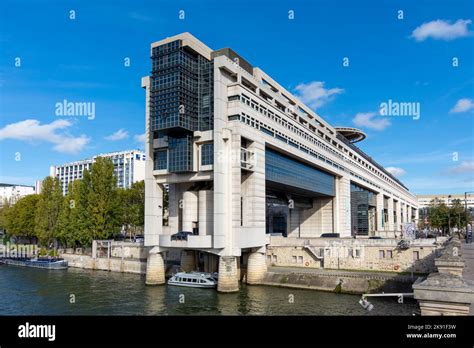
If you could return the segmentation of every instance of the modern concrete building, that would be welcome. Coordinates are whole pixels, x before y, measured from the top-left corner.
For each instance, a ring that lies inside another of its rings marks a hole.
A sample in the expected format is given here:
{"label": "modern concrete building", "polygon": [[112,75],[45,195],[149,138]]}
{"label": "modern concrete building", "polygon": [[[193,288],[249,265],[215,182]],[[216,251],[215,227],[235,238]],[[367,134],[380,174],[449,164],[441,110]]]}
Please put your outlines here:
{"label": "modern concrete building", "polygon": [[[266,271],[266,249],[271,235],[294,240],[317,238],[329,233],[341,238],[376,235],[383,232],[400,231],[402,224],[417,219],[418,200],[402,183],[353,144],[366,136],[358,129],[333,127],[260,69],[253,66],[230,48],[213,50],[188,33],[184,33],[151,44],[152,74],[142,79],[142,85],[146,90],[146,152],[145,245],[153,247],[148,258],[147,284],[164,283],[163,252],[182,249],[181,265],[184,270],[199,267],[206,271],[219,271],[218,290],[224,292],[237,291],[241,270],[246,269],[246,282],[258,283]],[[162,224],[164,185],[169,186],[169,218],[166,227]],[[185,240],[177,240],[171,236],[180,231],[194,232]]]}
{"label": "modern concrete building", "polygon": [[84,169],[90,170],[92,165],[98,157],[110,158],[114,165],[114,172],[117,178],[117,187],[124,188],[129,188],[133,182],[144,180],[145,176],[145,164],[146,156],[142,151],[136,150],[127,150],[125,151],[115,152],[100,154],[92,157],[92,158],[69,163],[63,165],[50,167],[50,176],[59,178],[61,182],[63,194],[66,195],[68,191],[68,186],[70,182],[78,179],[82,179]]}
{"label": "modern concrete building", "polygon": [[0,206],[1,208],[6,200],[9,205],[13,205],[21,198],[25,196],[37,193],[34,186],[0,183]]}

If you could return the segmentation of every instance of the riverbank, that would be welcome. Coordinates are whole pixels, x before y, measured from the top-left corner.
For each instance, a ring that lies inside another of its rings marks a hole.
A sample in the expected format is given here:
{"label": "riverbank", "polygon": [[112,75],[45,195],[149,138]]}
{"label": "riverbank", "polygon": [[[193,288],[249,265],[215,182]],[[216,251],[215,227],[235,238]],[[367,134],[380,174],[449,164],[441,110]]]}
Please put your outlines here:
{"label": "riverbank", "polygon": [[[305,269],[288,267],[270,267],[267,272],[261,285],[291,288],[296,288],[340,293],[355,294],[359,294],[377,292],[412,292],[411,284],[416,280],[417,276],[405,275],[392,272],[359,272],[348,270]],[[70,254],[61,254],[61,257],[68,261],[69,267],[86,269],[91,270],[100,270],[114,272],[140,274],[146,274],[146,261],[138,259],[124,259],[112,257],[108,258],[98,258],[94,259],[90,256],[86,255]],[[173,269],[173,265],[168,265],[168,270]]]}
{"label": "riverbank", "polygon": [[138,259],[130,259],[113,257],[107,258],[93,258],[88,255],[61,253],[60,257],[64,258],[68,263],[69,267],[93,270],[99,270],[123,273],[146,274],[146,260]]}
{"label": "riverbank", "polygon": [[314,270],[286,267],[269,267],[262,283],[264,285],[293,288],[307,289],[340,293],[355,294],[359,294],[381,292],[412,292],[412,285],[416,280],[418,275],[414,274],[413,276],[391,272],[360,272],[344,270]]}

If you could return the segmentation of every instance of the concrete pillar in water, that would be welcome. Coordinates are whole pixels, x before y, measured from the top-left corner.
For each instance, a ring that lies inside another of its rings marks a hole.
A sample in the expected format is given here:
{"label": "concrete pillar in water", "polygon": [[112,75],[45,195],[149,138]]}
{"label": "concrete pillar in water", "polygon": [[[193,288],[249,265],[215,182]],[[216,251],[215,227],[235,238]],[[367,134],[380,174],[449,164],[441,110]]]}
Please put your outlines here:
{"label": "concrete pillar in water", "polygon": [[219,292],[238,292],[239,288],[238,270],[237,263],[238,258],[234,256],[221,256],[219,259],[218,274],[219,272],[218,284],[218,288],[217,288]]}
{"label": "concrete pillar in water", "polygon": [[182,250],[181,255],[181,268],[184,272],[188,272],[195,271],[196,269],[196,256],[195,251],[191,250]]}
{"label": "concrete pillar in water", "polygon": [[147,261],[146,278],[146,285],[157,285],[165,283],[165,267],[163,258],[162,253],[149,253]]}
{"label": "concrete pillar in water", "polygon": [[248,258],[247,271],[247,284],[259,284],[262,282],[265,275],[267,271],[267,267],[266,263],[265,254],[258,252],[250,253]]}

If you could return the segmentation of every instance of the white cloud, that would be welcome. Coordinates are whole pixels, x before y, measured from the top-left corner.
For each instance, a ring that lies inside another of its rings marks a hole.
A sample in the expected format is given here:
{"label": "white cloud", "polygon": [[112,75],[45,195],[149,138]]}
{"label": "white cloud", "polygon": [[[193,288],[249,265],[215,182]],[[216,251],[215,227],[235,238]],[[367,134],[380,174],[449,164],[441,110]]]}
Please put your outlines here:
{"label": "white cloud", "polygon": [[403,169],[398,167],[387,167],[386,170],[394,176],[397,177],[403,176],[407,172]]}
{"label": "white cloud", "polygon": [[466,112],[472,109],[474,109],[474,103],[472,99],[466,98],[461,98],[463,99],[459,99],[455,105],[450,111],[450,113],[459,113]]}
{"label": "white cloud", "polygon": [[139,134],[134,136],[134,140],[139,143],[145,143],[146,139],[146,133],[142,133],[144,134]]}
{"label": "white cloud", "polygon": [[463,161],[458,165],[454,167],[450,168],[448,172],[452,174],[472,173],[474,173],[474,161]]}
{"label": "white cloud", "polygon": [[120,129],[114,133],[110,135],[105,137],[106,140],[112,141],[116,141],[125,139],[129,137],[129,136],[128,132],[123,129]]}
{"label": "white cloud", "polygon": [[296,86],[295,89],[297,95],[302,102],[306,104],[313,109],[317,109],[331,100],[338,94],[344,93],[344,90],[340,88],[334,88],[328,89],[324,88],[324,82],[318,81],[313,81],[307,84],[303,83]]}
{"label": "white cloud", "polygon": [[377,117],[377,114],[374,112],[370,112],[368,113],[360,113],[356,114],[352,121],[355,125],[359,127],[363,127],[379,131],[383,130],[391,125],[390,121],[386,118]]}
{"label": "white cloud", "polygon": [[30,119],[7,125],[0,130],[0,140],[5,139],[14,139],[33,143],[38,142],[47,142],[56,145],[52,148],[57,152],[74,154],[80,152],[89,142],[91,139],[84,135],[78,137],[74,137],[60,131],[71,126],[72,122],[68,120],[59,119],[48,124],[41,125],[39,120]]}
{"label": "white cloud", "polygon": [[462,37],[467,36],[472,33],[468,31],[468,26],[473,21],[460,19],[453,23],[452,25],[450,21],[440,20],[435,20],[430,22],[424,23],[413,31],[411,36],[417,41],[423,41],[430,37],[434,39],[446,40],[447,41]]}

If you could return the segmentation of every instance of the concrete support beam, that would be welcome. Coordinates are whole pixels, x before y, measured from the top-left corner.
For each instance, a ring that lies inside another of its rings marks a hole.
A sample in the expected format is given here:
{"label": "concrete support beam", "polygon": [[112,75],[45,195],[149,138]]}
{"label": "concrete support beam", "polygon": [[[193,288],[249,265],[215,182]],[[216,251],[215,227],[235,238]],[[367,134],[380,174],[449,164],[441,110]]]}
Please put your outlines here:
{"label": "concrete support beam", "polygon": [[388,200],[388,229],[389,231],[393,231],[395,230],[394,221],[393,210],[394,212],[394,203],[393,198],[390,197]]}
{"label": "concrete support beam", "polygon": [[384,198],[383,193],[378,193],[376,196],[376,219],[377,223],[376,230],[378,231],[382,231],[384,230],[383,223],[383,216],[384,202]]}
{"label": "concrete support beam", "polygon": [[193,223],[198,221],[198,191],[187,191],[183,193],[183,231],[193,232]]}
{"label": "concrete support beam", "polygon": [[237,264],[238,258],[234,256],[220,256],[219,261],[218,274],[219,272],[218,286],[217,291],[227,293],[230,292],[237,292],[239,289],[239,275],[238,268]]}
{"label": "concrete support beam", "polygon": [[203,236],[204,235],[212,235],[213,227],[213,190],[199,190],[199,209],[198,213],[199,229],[199,235]]}
{"label": "concrete support beam", "polygon": [[335,233],[339,233],[341,237],[346,237],[346,238],[351,236],[351,208],[350,185],[350,179],[344,176],[344,177],[335,178],[335,196],[333,201],[334,207],[334,229]]}
{"label": "concrete support beam", "polygon": [[159,285],[165,283],[165,268],[162,253],[157,253],[149,253],[147,261],[146,276],[146,285]]}
{"label": "concrete support beam", "polygon": [[265,212],[266,208],[265,203],[266,203],[265,188],[265,144],[254,141],[247,149],[253,153],[253,171],[248,178],[246,184],[247,198],[246,200],[247,204],[245,213],[246,217],[247,226],[250,227],[258,228],[261,234],[265,236]]}
{"label": "concrete support beam", "polygon": [[[163,189],[161,185],[157,184],[154,178],[147,177],[145,180],[145,211],[144,222],[145,246],[155,246],[159,245],[159,235],[162,234],[163,204]],[[153,164],[147,160],[146,166]]]}
{"label": "concrete support beam", "polygon": [[259,284],[262,282],[265,275],[267,271],[267,267],[266,262],[265,253],[255,252],[250,254],[248,258],[247,271],[247,284]]}
{"label": "concrete support beam", "polygon": [[401,202],[399,201],[396,202],[396,207],[395,207],[397,219],[395,223],[395,231],[401,232]]}

